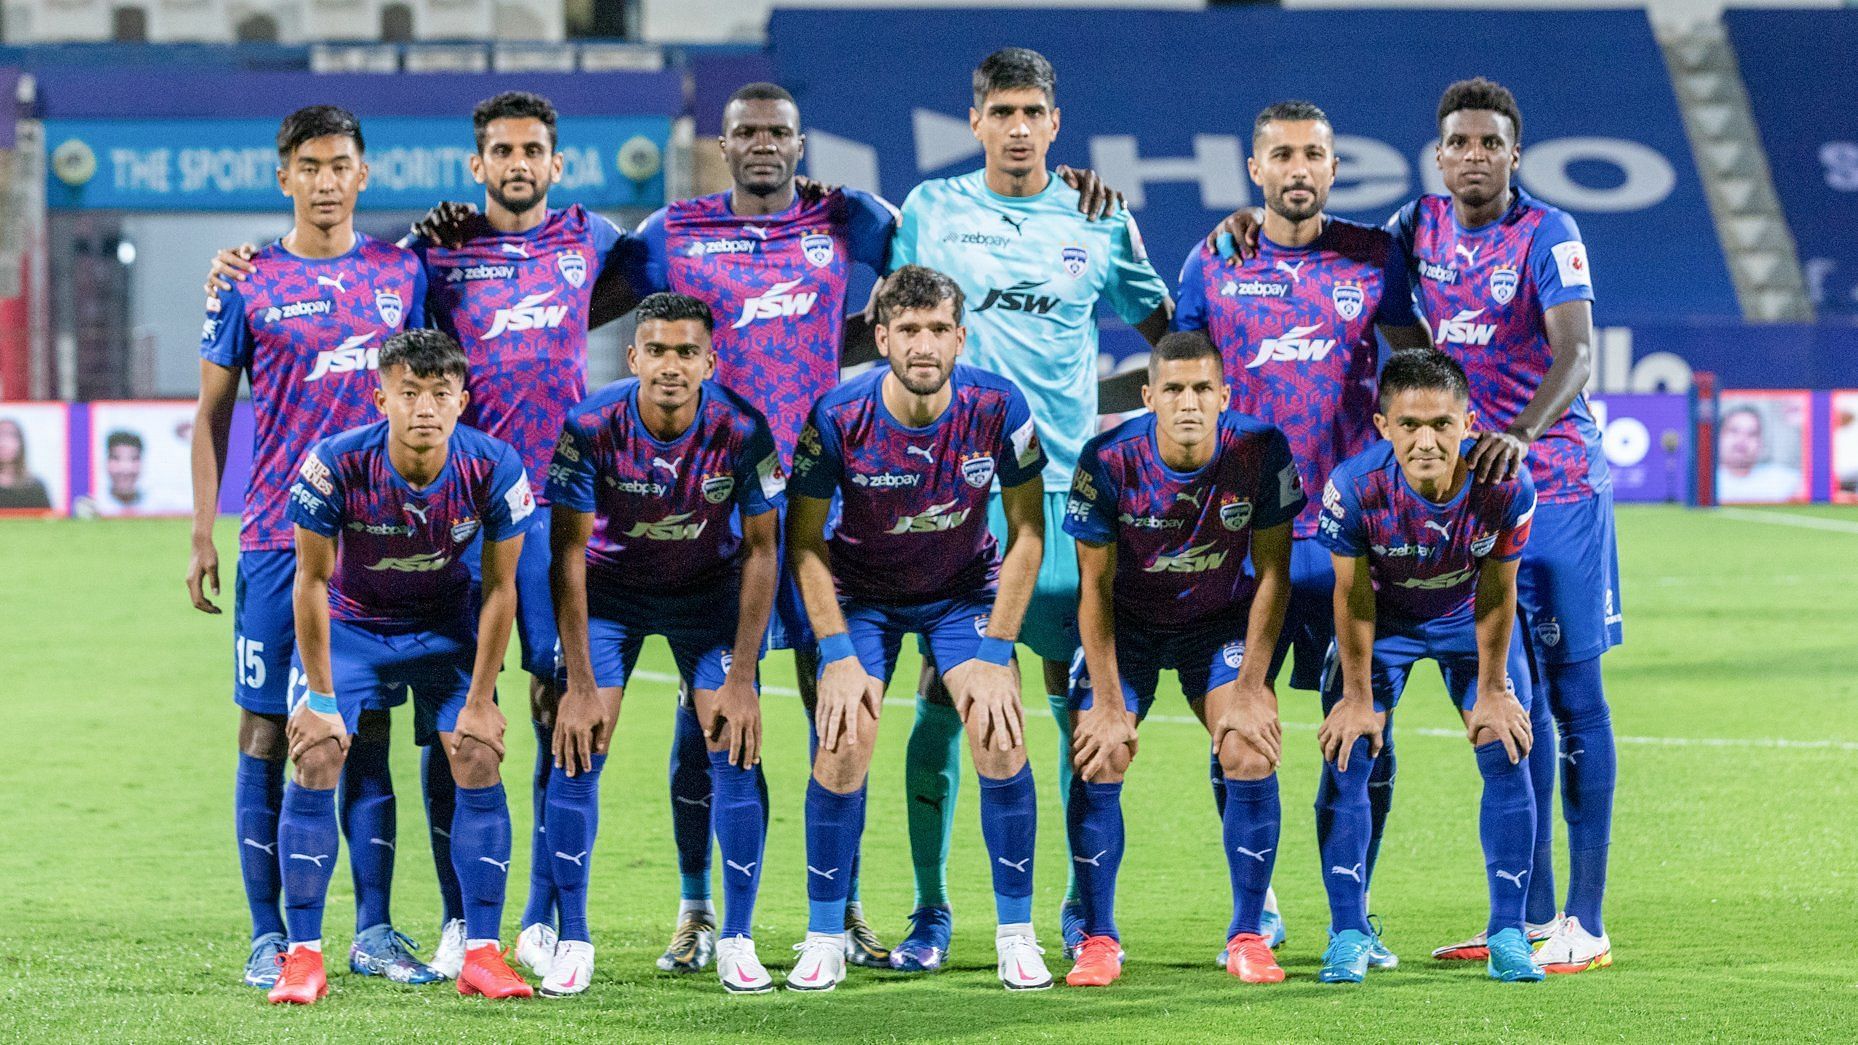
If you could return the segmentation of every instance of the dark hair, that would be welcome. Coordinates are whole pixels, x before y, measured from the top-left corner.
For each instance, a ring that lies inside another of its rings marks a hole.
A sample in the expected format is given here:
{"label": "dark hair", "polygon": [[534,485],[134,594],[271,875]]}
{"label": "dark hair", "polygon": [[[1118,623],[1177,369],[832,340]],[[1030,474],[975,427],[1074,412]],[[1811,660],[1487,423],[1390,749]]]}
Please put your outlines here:
{"label": "dark hair", "polygon": [[140,455],[144,448],[144,442],[140,435],[128,430],[118,429],[109,433],[106,438],[106,454],[113,452],[118,446],[129,446],[135,448]]}
{"label": "dark hair", "polygon": [[1395,394],[1404,391],[1431,390],[1446,391],[1460,402],[1469,403],[1469,388],[1465,372],[1458,362],[1442,351],[1429,347],[1400,350],[1394,353],[1384,368],[1379,385],[1379,408],[1385,414]]}
{"label": "dark hair", "polygon": [[395,334],[387,340],[379,352],[378,369],[383,376],[392,366],[406,366],[414,376],[422,378],[449,376],[458,378],[461,383],[467,380],[469,371],[468,359],[455,340],[444,332],[434,328],[414,328]]}
{"label": "dark hair", "polygon": [[1718,420],[1718,428],[1726,427],[1726,423],[1729,418],[1738,414],[1746,414],[1754,418],[1758,432],[1765,429],[1765,422],[1760,410],[1752,405],[1744,403],[1731,406],[1723,410]]}
{"label": "dark hair", "polygon": [[634,311],[635,320],[641,324],[648,320],[671,322],[693,320],[701,322],[706,331],[714,331],[714,317],[710,306],[700,299],[679,293],[660,292],[649,295],[641,301]]}
{"label": "dark hair", "polygon": [[958,324],[962,322],[965,298],[960,286],[951,278],[943,273],[924,266],[911,264],[903,266],[887,276],[875,303],[877,323],[887,326],[896,315],[906,310],[933,309],[943,301],[952,301],[954,321]]}
{"label": "dark hair", "polygon": [[1151,381],[1158,375],[1161,364],[1165,362],[1190,361],[1206,358],[1213,358],[1223,377],[1224,369],[1223,358],[1215,345],[1200,331],[1176,331],[1163,336],[1152,348],[1149,359],[1148,370]]}
{"label": "dark hair", "polygon": [[772,101],[783,101],[797,104],[792,94],[782,86],[771,82],[755,82],[741,86],[732,93],[727,100],[726,105],[734,102],[759,100]]}
{"label": "dark hair", "polygon": [[1520,110],[1511,90],[1482,76],[1470,79],[1458,81],[1447,87],[1440,100],[1437,112],[1437,119],[1442,132],[1444,119],[1452,113],[1463,110],[1476,110],[1491,111],[1507,117],[1511,121],[1515,144],[1521,142],[1523,126]]}
{"label": "dark hair", "polygon": [[481,153],[486,143],[488,124],[499,119],[536,119],[546,125],[551,152],[555,149],[557,142],[557,112],[551,102],[541,95],[520,91],[509,91],[495,95],[480,102],[474,107],[472,118],[477,149]]}
{"label": "dark hair", "polygon": [[1056,72],[1050,61],[1037,51],[1020,47],[1006,47],[992,53],[975,69],[972,78],[974,108],[981,109],[988,95],[995,92],[1036,87],[1043,92],[1048,104],[1055,104]]}
{"label": "dark hair", "polygon": [[299,109],[287,116],[281,124],[276,137],[276,146],[281,164],[288,163],[298,147],[313,139],[329,136],[347,136],[354,141],[357,152],[365,153],[365,145],[359,121],[352,113],[339,107],[327,105],[316,105]]}
{"label": "dark hair", "polygon": [[1271,104],[1258,113],[1253,123],[1252,138],[1255,142],[1266,124],[1273,122],[1294,122],[1315,121],[1333,127],[1323,110],[1311,102],[1300,100],[1286,100]]}

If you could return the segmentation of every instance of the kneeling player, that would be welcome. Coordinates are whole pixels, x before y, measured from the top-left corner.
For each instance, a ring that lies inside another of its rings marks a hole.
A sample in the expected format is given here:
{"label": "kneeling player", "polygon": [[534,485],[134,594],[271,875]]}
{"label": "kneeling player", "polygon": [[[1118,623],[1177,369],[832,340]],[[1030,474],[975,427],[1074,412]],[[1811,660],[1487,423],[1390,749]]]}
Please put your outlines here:
{"label": "kneeling player", "polygon": [[1321,861],[1332,914],[1331,938],[1319,977],[1326,982],[1361,982],[1375,942],[1367,924],[1362,876],[1369,840],[1368,782],[1386,723],[1416,662],[1427,657],[1438,663],[1448,692],[1461,711],[1484,783],[1480,820],[1490,899],[1488,972],[1504,982],[1541,980],[1522,926],[1527,877],[1531,874],[1536,806],[1525,759],[1532,743],[1526,652],[1516,625],[1516,576],[1536,503],[1533,485],[1526,470],[1509,480],[1475,481],[1463,455],[1473,423],[1464,371],[1449,356],[1429,348],[1396,353],[1382,376],[1376,426],[1386,440],[1338,465],[1325,488],[1318,537],[1331,551],[1336,574],[1335,609],[1339,667],[1326,682],[1331,709],[1318,734],[1327,765],[1317,813],[1332,826],[1321,842]]}
{"label": "kneeling player", "polygon": [[[1233,895],[1233,917],[1227,931],[1227,971],[1249,983],[1278,982],[1285,977],[1259,928],[1281,823],[1276,775],[1282,741],[1268,669],[1289,596],[1290,524],[1306,503],[1286,439],[1277,428],[1225,407],[1230,397],[1218,351],[1198,332],[1164,336],[1152,352],[1144,402],[1153,410],[1089,441],[1082,451],[1063,525],[1078,541],[1082,653],[1073,664],[1071,693],[1074,778],[1068,812],[1069,841],[1084,909],[1085,935],[1067,984],[1104,987],[1120,977],[1122,956],[1114,914],[1115,880],[1124,849],[1121,783],[1136,750],[1136,728],[1152,704],[1161,669],[1175,669],[1187,699],[1210,730],[1225,786],[1224,838]],[[1243,569],[1249,552],[1256,578]]]}
{"label": "kneeling player", "polygon": [[[311,448],[288,495],[298,554],[294,601],[298,666],[305,685],[286,727],[297,772],[285,791],[278,836],[290,947],[270,1001],[310,1004],[328,992],[321,952],[321,916],[339,842],[333,792],[363,708],[390,706],[409,688],[422,713],[430,715],[448,752],[458,797],[452,825],[453,861],[465,895],[467,957],[457,979],[460,994],[527,998],[532,990],[504,963],[498,937],[511,844],[510,815],[499,775],[505,722],[494,692],[515,613],[515,566],[534,499],[524,469],[513,447],[456,422],[466,402],[467,360],[454,341],[439,331],[424,329],[396,334],[380,349],[377,403],[388,419],[325,439]],[[474,635],[468,569],[460,557],[481,530],[484,538],[482,600]]]}
{"label": "kneeling player", "polygon": [[716,953],[722,985],[734,993],[761,993],[773,987],[750,938],[768,812],[757,781],[761,728],[756,670],[776,588],[778,514],[785,483],[768,423],[747,402],[709,379],[715,370],[710,307],[695,298],[660,292],[642,301],[628,363],[635,377],[606,386],[570,413],[551,468],[547,492],[553,507],[554,594],[568,681],[553,733],[554,765],[546,794],[546,824],[560,919],[560,941],[540,990],[547,997],[584,992],[594,964],[587,917],[587,881],[598,814],[598,784],[629,676],[648,634],[667,638],[705,734],[712,783],[712,819],[724,861],[725,917]]}
{"label": "kneeling player", "polygon": [[[1047,464],[1022,393],[1003,377],[955,363],[965,341],[960,287],[946,275],[918,266],[904,266],[890,276],[876,301],[876,340],[889,365],[842,385],[819,400],[798,443],[788,524],[789,552],[819,647],[818,750],[805,803],[809,930],[787,982],[791,990],[828,991],[844,978],[844,918],[849,877],[864,825],[865,787],[884,690],[906,632],[924,636],[966,726],[981,786],[980,808],[996,898],[998,975],[1007,989],[1042,989],[1051,986],[1031,922],[1036,800],[1025,749],[1023,712],[1013,649],[1043,554],[1042,468]],[[1004,559],[987,527],[988,490],[998,476],[1009,530]],[[843,515],[829,546],[821,535],[833,493],[843,498]]]}

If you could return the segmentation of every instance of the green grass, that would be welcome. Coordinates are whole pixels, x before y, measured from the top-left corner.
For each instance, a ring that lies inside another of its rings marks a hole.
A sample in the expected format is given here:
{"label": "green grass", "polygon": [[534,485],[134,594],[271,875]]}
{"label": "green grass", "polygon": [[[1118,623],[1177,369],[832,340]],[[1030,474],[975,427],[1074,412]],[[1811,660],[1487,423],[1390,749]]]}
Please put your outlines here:
{"label": "green grass", "polygon": [[[1204,735],[1173,696],[1159,703],[1126,795],[1129,839],[1118,910],[1130,956],[1124,980],[1111,989],[1008,996],[993,979],[990,906],[971,775],[963,785],[952,876],[958,917],[953,970],[921,980],[859,970],[832,996],[725,998],[712,977],[666,978],[651,966],[671,930],[676,881],[664,779],[673,687],[641,679],[629,696],[609,769],[593,890],[593,929],[601,954],[594,988],[579,1000],[495,1005],[459,999],[447,984],[418,990],[336,974],[331,999],[309,1010],[275,1011],[237,982],[248,931],[229,820],[235,717],[229,698],[230,618],[198,615],[184,601],[185,525],[159,522],[0,522],[0,738],[0,797],[0,1040],[530,1040],[592,1034],[615,1039],[893,1040],[1510,1040],[1849,1039],[1858,1013],[1858,958],[1844,939],[1858,910],[1858,642],[1858,514],[1811,513],[1852,523],[1852,532],[1795,528],[1669,508],[1621,509],[1628,645],[1607,657],[1607,680],[1622,751],[1607,923],[1618,958],[1612,970],[1520,988],[1488,983],[1479,965],[1431,963],[1426,952],[1483,924],[1484,886],[1476,833],[1477,771],[1432,672],[1422,672],[1401,710],[1400,787],[1373,899],[1403,965],[1356,988],[1320,987],[1313,978],[1327,920],[1313,843],[1314,698],[1288,690],[1279,893],[1290,927],[1285,985],[1247,989],[1211,966],[1228,915],[1227,881],[1206,779]],[[801,800],[806,762],[799,702],[777,691],[767,698],[767,764],[775,806],[756,929],[762,955],[780,975],[804,926]],[[882,726],[865,852],[863,897],[874,922],[894,941],[912,899],[900,791],[909,707],[892,704]],[[396,718],[402,842],[395,908],[398,923],[430,946],[439,918],[406,712]],[[1037,913],[1057,971],[1056,917],[1064,870],[1049,717],[1030,712],[1042,802]],[[533,744],[517,713],[507,767],[519,839],[529,820],[526,780]],[[328,917],[332,955],[346,942],[353,901],[345,872],[337,874]],[[519,845],[505,932],[520,909],[527,853]],[[766,666],[770,687],[791,692],[791,665],[778,656]],[[668,674],[669,653],[654,640],[641,668]],[[506,707],[523,708],[519,675],[506,673]]]}

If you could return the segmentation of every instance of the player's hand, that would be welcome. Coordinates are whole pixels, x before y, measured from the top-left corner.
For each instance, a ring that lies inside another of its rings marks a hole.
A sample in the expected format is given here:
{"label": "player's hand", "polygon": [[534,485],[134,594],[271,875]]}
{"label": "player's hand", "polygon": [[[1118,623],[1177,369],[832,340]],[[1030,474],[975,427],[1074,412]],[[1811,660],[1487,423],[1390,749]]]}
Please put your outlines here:
{"label": "player's hand", "polygon": [[193,539],[190,561],[185,581],[190,598],[195,608],[203,612],[216,615],[222,612],[208,597],[209,591],[212,597],[219,597],[221,590],[217,549],[209,537]]}
{"label": "player's hand", "polygon": [[250,243],[245,243],[233,248],[219,250],[212,261],[204,287],[207,299],[208,311],[217,311],[219,307],[218,294],[224,290],[230,290],[234,282],[244,281],[256,270],[250,260],[260,248]]}
{"label": "player's hand", "polygon": [[1228,262],[1249,260],[1258,253],[1259,237],[1264,218],[1262,208],[1245,208],[1233,212],[1210,233],[1205,242],[1207,246]]}
{"label": "player's hand", "polygon": [[1518,436],[1508,432],[1485,431],[1478,433],[1475,444],[1465,459],[1479,482],[1502,482],[1514,478],[1527,454],[1528,444]]}
{"label": "player's hand", "polygon": [[555,715],[552,746],[554,762],[569,778],[592,770],[592,756],[606,753],[610,739],[605,733],[605,712],[595,689],[570,686],[559,700]]}
{"label": "player's hand", "polygon": [[841,742],[855,745],[858,741],[858,723],[861,712],[867,711],[875,718],[881,708],[882,696],[881,683],[869,675],[856,657],[846,657],[828,664],[823,670],[818,681],[818,698],[815,710],[816,726],[821,747],[834,752],[839,751]]}
{"label": "player's hand", "polygon": [[1508,687],[1494,688],[1480,685],[1474,706],[1465,714],[1466,734],[1474,747],[1495,740],[1502,743],[1513,765],[1529,754],[1533,740],[1533,730],[1529,713]]}
{"label": "player's hand", "polygon": [[1080,193],[1078,211],[1092,221],[1112,217],[1117,211],[1127,207],[1123,193],[1106,185],[1095,171],[1090,169],[1077,169],[1061,164],[1056,169],[1056,174],[1067,185]]}
{"label": "player's hand", "polygon": [[1275,694],[1268,682],[1262,682],[1249,686],[1241,686],[1222,714],[1212,725],[1213,750],[1219,751],[1228,735],[1236,735],[1240,741],[1268,759],[1274,771],[1281,762],[1281,727]]}
{"label": "player's hand", "polygon": [[340,713],[320,713],[310,710],[306,702],[287,720],[286,735],[289,746],[289,757],[294,763],[317,745],[326,742],[334,742],[342,752],[346,753],[350,744],[350,737]]}
{"label": "player's hand", "polygon": [[723,685],[718,688],[712,701],[710,716],[701,723],[707,739],[712,742],[724,742],[732,765],[745,769],[753,768],[760,760],[762,724],[758,695],[752,683],[726,678]]}
{"label": "player's hand", "polygon": [[1015,664],[999,665],[977,659],[970,659],[944,673],[944,681],[954,699],[955,707],[967,728],[980,738],[983,749],[994,749],[1004,752],[1023,746],[1024,712],[1020,697],[1020,677]]}
{"label": "player's hand", "polygon": [[1077,714],[1072,737],[1072,757],[1076,773],[1087,780],[1096,779],[1103,770],[1119,770],[1125,768],[1137,741],[1136,716],[1119,705],[1104,703]]}
{"label": "player's hand", "polygon": [[802,175],[795,175],[794,182],[797,196],[801,202],[810,205],[815,204],[841,189],[840,185],[821,182]]}
{"label": "player's hand", "polygon": [[469,222],[479,213],[474,204],[451,201],[443,201],[436,205],[411,226],[411,232],[429,242],[445,247],[458,247],[464,243]]}
{"label": "player's hand", "polygon": [[1355,698],[1345,697],[1336,703],[1319,728],[1319,746],[1325,761],[1335,764],[1338,772],[1347,772],[1348,760],[1357,739],[1365,737],[1369,742],[1369,758],[1377,758],[1382,748],[1386,715],[1375,711],[1371,698]]}
{"label": "player's hand", "polygon": [[475,700],[468,699],[454,726],[451,755],[457,758],[466,740],[476,741],[490,747],[501,761],[505,752],[503,739],[506,723],[505,716],[491,699]]}

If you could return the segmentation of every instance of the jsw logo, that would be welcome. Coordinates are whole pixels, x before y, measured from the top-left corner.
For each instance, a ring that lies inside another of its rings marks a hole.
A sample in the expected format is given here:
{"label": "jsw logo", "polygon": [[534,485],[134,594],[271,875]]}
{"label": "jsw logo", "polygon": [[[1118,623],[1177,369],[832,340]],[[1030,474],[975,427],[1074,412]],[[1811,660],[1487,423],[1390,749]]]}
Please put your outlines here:
{"label": "jsw logo", "polygon": [[557,291],[551,291],[525,297],[514,306],[495,311],[491,328],[483,335],[483,339],[495,338],[508,331],[523,331],[559,327],[566,318],[569,309],[567,305],[543,305]]}
{"label": "jsw logo", "polygon": [[799,316],[809,314],[820,296],[815,292],[791,292],[803,281],[797,279],[775,285],[762,294],[745,300],[741,316],[733,325],[732,329],[739,329],[759,320]]}
{"label": "jsw logo", "polygon": [[364,347],[375,335],[374,330],[367,333],[352,336],[335,349],[318,353],[311,372],[304,378],[305,382],[317,381],[330,373],[339,374],[378,369],[379,347]]}
{"label": "jsw logo", "polygon": [[1214,544],[1209,542],[1201,545],[1194,546],[1176,554],[1159,556],[1153,563],[1145,568],[1144,572],[1154,573],[1169,572],[1192,573],[1202,572],[1218,568],[1225,563],[1230,554],[1226,550],[1213,551]]}
{"label": "jsw logo", "polygon": [[707,519],[693,523],[687,521],[696,513],[687,512],[672,515],[656,522],[638,522],[627,532],[626,537],[662,541],[681,541],[697,539],[707,526]]}
{"label": "jsw logo", "polygon": [[1410,578],[1399,581],[1398,586],[1405,588],[1424,590],[1436,590],[1452,588],[1470,581],[1475,571],[1472,567],[1429,578]]}
{"label": "jsw logo", "polygon": [[1015,311],[1038,315],[1047,315],[1061,303],[1058,297],[1028,293],[1048,281],[1021,281],[1005,289],[990,289],[982,303],[975,311],[982,312],[997,308],[1002,311]]}
{"label": "jsw logo", "polygon": [[429,552],[403,557],[391,557],[382,559],[367,568],[372,571],[390,571],[411,573],[430,572],[442,569],[450,563],[450,554],[443,552]]}
{"label": "jsw logo", "polygon": [[1490,344],[1496,330],[1496,324],[1480,324],[1472,321],[1483,314],[1484,309],[1460,311],[1453,317],[1440,323],[1434,339],[1436,344],[1476,345],[1481,346]]}
{"label": "jsw logo", "polygon": [[951,501],[933,505],[920,514],[901,516],[887,533],[893,535],[908,533],[927,533],[951,530],[963,524],[969,516],[971,509],[952,510],[956,502]]}
{"label": "jsw logo", "polygon": [[1247,369],[1257,368],[1268,362],[1277,361],[1321,361],[1338,345],[1337,339],[1317,338],[1310,337],[1321,327],[1315,325],[1294,327],[1280,336],[1264,340],[1253,359],[1246,364]]}

